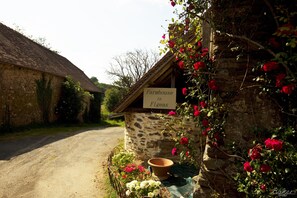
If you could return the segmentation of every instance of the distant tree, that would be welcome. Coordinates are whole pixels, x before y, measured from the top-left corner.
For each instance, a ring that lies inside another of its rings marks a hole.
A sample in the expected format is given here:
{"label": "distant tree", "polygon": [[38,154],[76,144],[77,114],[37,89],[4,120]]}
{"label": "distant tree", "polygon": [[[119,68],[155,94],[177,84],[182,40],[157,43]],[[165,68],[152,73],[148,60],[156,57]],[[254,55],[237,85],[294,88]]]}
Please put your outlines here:
{"label": "distant tree", "polygon": [[113,58],[113,62],[111,62],[111,66],[107,73],[111,76],[115,78],[114,84],[124,89],[128,89],[142,77],[159,59],[159,55],[157,52],[139,49],[135,49],[134,51],[129,51],[122,55],[116,56]]}
{"label": "distant tree", "polygon": [[113,112],[112,111],[121,99],[122,96],[120,90],[117,88],[112,88],[107,90],[106,90],[104,99],[103,104],[109,112]]}
{"label": "distant tree", "polygon": [[98,79],[96,78],[98,77],[94,77],[94,76],[89,79],[98,87],[100,87],[100,84]]}

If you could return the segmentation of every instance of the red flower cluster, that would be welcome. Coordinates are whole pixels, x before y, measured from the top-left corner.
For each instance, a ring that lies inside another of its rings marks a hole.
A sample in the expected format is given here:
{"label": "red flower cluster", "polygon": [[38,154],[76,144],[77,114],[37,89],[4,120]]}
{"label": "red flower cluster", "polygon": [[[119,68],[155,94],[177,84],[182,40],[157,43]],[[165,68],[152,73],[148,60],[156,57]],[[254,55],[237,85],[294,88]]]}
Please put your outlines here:
{"label": "red flower cluster", "polygon": [[176,156],[178,152],[177,153],[177,149],[178,148],[174,147],[171,152],[173,156]]}
{"label": "red flower cluster", "polygon": [[124,169],[124,170],[126,173],[130,173],[137,169],[136,165],[134,164],[128,164]]}
{"label": "red flower cluster", "polygon": [[200,61],[195,63],[194,64],[193,66],[196,71],[200,69],[205,67],[205,63]]}
{"label": "red flower cluster", "polygon": [[169,47],[172,48],[175,46],[175,42],[170,40],[168,42]]}
{"label": "red flower cluster", "polygon": [[266,191],[266,185],[265,184],[262,184],[261,183],[260,188],[262,191]]}
{"label": "red flower cluster", "polygon": [[257,145],[251,149],[249,149],[248,153],[249,157],[253,160],[259,159],[261,157],[260,153],[262,150],[262,149],[261,145]]}
{"label": "red flower cluster", "polygon": [[180,144],[185,145],[186,145],[190,142],[189,141],[187,137],[182,137],[180,140]]}
{"label": "red flower cluster", "polygon": [[190,152],[188,151],[187,150],[185,154],[188,158],[190,156]]}
{"label": "red flower cluster", "polygon": [[283,86],[281,90],[281,92],[289,95],[292,94],[293,90],[295,89],[295,85],[294,84],[290,84],[290,85]]}
{"label": "red flower cluster", "polygon": [[203,48],[202,50],[201,57],[205,57],[208,53],[208,48]]}
{"label": "red flower cluster", "polygon": [[170,116],[175,116],[176,114],[176,112],[175,111],[171,111],[167,114]]}
{"label": "red flower cluster", "polygon": [[250,162],[245,162],[244,165],[244,170],[248,172],[252,172],[253,170],[253,168],[250,164]]}
{"label": "red flower cluster", "polygon": [[201,112],[200,111],[198,106],[196,104],[194,107],[194,115],[195,117],[199,116]]}
{"label": "red flower cluster", "polygon": [[178,63],[178,67],[181,69],[184,69],[184,61],[179,61]]}
{"label": "red flower cluster", "polygon": [[171,0],[171,6],[175,7],[174,6],[177,4],[172,0]]}
{"label": "red flower cluster", "polygon": [[182,94],[185,95],[187,95],[187,88],[183,88],[182,90]]}
{"label": "red flower cluster", "polygon": [[279,67],[277,63],[278,62],[272,61],[270,62],[268,62],[264,64],[263,65],[262,67],[263,71],[267,72],[278,69]]}
{"label": "red flower cluster", "polygon": [[266,139],[264,143],[265,143],[266,148],[271,149],[276,151],[280,151],[282,149],[283,143],[281,140],[273,139],[270,138]]}
{"label": "red flower cluster", "polygon": [[126,167],[124,168],[124,172],[129,173],[130,173],[137,170],[140,172],[145,172],[145,168],[143,166],[139,165],[138,166],[135,164],[130,164],[126,165]]}
{"label": "red flower cluster", "polygon": [[200,101],[200,103],[199,103],[201,107],[201,108],[205,108],[207,105],[205,101]]}
{"label": "red flower cluster", "polygon": [[208,86],[210,89],[215,91],[218,90],[218,86],[216,85],[216,81],[215,80],[211,80],[208,82]]}
{"label": "red flower cluster", "polygon": [[202,135],[205,136],[209,135],[208,134],[208,130],[209,131],[212,129],[210,127],[206,128],[206,129],[202,131]]}

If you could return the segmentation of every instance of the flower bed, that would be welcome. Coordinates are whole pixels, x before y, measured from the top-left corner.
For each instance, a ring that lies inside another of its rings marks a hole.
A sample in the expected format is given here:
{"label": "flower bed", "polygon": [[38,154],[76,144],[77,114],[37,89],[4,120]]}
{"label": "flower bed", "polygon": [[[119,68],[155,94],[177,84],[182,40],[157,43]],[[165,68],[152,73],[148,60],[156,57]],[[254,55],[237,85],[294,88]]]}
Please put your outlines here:
{"label": "flower bed", "polygon": [[130,197],[153,197],[157,198],[162,197],[169,197],[169,192],[159,181],[155,181],[150,171],[140,164],[133,153],[125,151],[112,151],[108,158],[108,171],[110,182],[113,187],[116,191],[119,197],[123,198]]}

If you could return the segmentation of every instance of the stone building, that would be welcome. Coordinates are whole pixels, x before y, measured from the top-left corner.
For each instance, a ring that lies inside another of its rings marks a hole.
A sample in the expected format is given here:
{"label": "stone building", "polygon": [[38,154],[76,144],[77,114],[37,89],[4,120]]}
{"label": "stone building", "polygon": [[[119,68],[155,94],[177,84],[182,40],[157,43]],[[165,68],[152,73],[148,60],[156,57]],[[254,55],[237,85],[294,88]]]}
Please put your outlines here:
{"label": "stone building", "polygon": [[64,57],[50,50],[31,40],[1,23],[0,24],[0,126],[10,125],[13,126],[20,126],[35,123],[42,123],[42,113],[38,105],[36,89],[36,80],[40,80],[44,76],[46,80],[51,80],[52,94],[52,100],[50,105],[49,120],[51,123],[57,119],[54,113],[54,111],[60,96],[61,84],[65,79],[66,76],[71,76],[77,83],[78,81],[83,89],[92,93],[99,93],[99,90],[81,70]]}
{"label": "stone building", "polygon": [[[176,98],[173,99],[178,105],[185,101],[182,93],[182,89],[185,85],[185,80],[183,75],[178,68],[174,55],[169,52],[160,60],[131,88],[129,92],[113,111],[116,113],[122,113],[125,118],[125,148],[134,152],[137,154],[138,158],[146,162],[150,157],[163,157],[178,161],[178,156],[172,156],[171,151],[175,144],[173,140],[174,134],[165,126],[169,119],[162,117],[168,114],[169,111],[175,109],[149,108],[144,108],[144,90],[147,88],[176,88]],[[186,121],[186,127],[191,128],[194,136],[199,136],[197,129],[192,121]],[[201,138],[197,137],[194,139],[198,140]],[[197,143],[197,150],[200,149]],[[176,126],[177,129],[180,126]]]}

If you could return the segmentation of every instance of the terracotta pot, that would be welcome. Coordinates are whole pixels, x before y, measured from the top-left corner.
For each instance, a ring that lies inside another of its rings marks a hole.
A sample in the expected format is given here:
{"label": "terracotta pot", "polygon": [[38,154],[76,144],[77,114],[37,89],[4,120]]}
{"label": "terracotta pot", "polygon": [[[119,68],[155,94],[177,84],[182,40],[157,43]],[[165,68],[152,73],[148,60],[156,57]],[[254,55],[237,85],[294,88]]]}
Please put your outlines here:
{"label": "terracotta pot", "polygon": [[148,160],[148,163],[151,167],[155,176],[157,176],[160,180],[164,180],[168,178],[169,176],[168,171],[169,173],[170,167],[174,164],[172,160],[164,158],[152,158]]}

